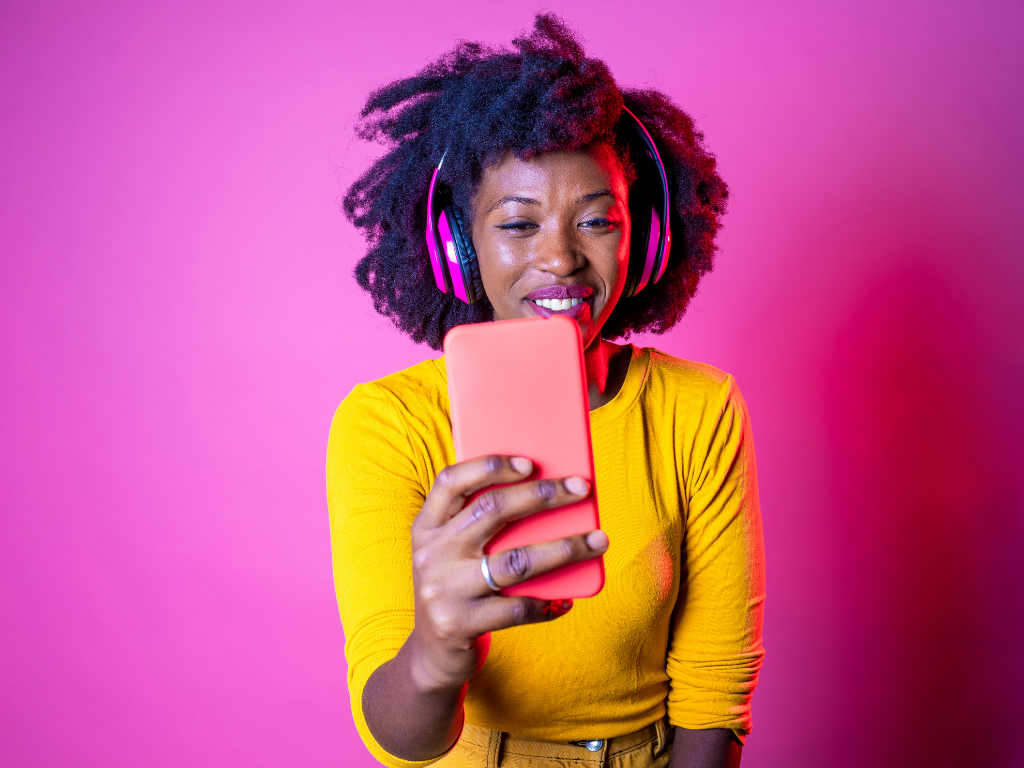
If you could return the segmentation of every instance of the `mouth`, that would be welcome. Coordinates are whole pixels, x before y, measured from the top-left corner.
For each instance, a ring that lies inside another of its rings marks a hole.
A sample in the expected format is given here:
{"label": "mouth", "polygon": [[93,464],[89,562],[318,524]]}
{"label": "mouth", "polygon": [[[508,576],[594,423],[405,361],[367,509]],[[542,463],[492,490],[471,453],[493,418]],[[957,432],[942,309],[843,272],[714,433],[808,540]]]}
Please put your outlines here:
{"label": "mouth", "polygon": [[585,312],[588,317],[592,311],[588,299],[594,294],[594,290],[586,286],[572,285],[555,285],[545,287],[534,291],[527,295],[526,300],[535,313],[544,317],[548,317],[558,314],[565,315],[580,321]]}

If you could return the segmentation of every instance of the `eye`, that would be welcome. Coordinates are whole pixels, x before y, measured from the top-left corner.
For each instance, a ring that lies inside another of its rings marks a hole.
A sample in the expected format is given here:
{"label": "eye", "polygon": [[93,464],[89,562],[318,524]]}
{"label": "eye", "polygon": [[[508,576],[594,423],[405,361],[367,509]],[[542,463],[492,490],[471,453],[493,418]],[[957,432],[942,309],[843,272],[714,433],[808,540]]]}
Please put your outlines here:
{"label": "eye", "polygon": [[496,225],[496,228],[507,231],[516,232],[523,232],[538,228],[537,225],[532,222],[526,221],[517,221]]}
{"label": "eye", "polygon": [[606,217],[598,217],[581,222],[580,226],[590,229],[611,229],[615,227],[615,223],[610,219]]}

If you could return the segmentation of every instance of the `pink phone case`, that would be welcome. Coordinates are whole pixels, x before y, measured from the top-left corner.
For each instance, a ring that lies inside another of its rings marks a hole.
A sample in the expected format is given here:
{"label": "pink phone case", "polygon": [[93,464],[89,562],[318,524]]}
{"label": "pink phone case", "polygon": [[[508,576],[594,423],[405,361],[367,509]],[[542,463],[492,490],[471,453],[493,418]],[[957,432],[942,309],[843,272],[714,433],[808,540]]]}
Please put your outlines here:
{"label": "pink phone case", "polygon": [[[570,318],[558,316],[456,326],[444,340],[455,449],[458,461],[490,454],[520,455],[532,459],[536,468],[531,478],[555,478],[576,475],[586,478],[593,488],[584,501],[535,514],[508,525],[489,542],[484,551],[490,553],[597,529],[599,525],[590,430],[589,410],[581,337],[578,324]],[[504,595],[526,595],[543,599],[569,599],[596,595],[604,585],[603,557],[584,562],[571,564],[502,590]]]}

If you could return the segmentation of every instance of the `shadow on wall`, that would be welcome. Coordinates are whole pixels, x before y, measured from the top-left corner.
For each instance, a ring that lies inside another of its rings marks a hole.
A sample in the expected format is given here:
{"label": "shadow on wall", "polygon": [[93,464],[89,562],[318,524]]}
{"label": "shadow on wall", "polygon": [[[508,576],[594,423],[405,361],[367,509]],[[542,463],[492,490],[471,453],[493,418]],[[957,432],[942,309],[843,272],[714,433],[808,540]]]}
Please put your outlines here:
{"label": "shadow on wall", "polygon": [[839,766],[1020,766],[1019,732],[1024,686],[1024,481],[1024,450],[1020,438],[1020,377],[979,330],[970,307],[933,270],[906,268],[871,284],[839,332],[828,372],[828,418],[832,455],[832,521],[840,587],[837,606],[840,640],[830,684],[838,697],[834,711],[842,741],[833,745],[829,764]]}

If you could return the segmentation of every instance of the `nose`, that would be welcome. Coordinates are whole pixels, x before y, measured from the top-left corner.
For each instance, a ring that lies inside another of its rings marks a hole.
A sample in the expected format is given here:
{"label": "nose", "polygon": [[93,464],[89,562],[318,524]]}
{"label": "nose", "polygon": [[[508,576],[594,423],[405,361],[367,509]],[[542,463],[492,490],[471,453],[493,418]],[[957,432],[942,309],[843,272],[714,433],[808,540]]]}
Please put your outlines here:
{"label": "nose", "polygon": [[537,239],[533,262],[534,268],[560,277],[567,276],[581,268],[586,263],[586,258],[575,236],[574,227],[568,229],[560,227],[556,230],[551,231],[541,238]]}

